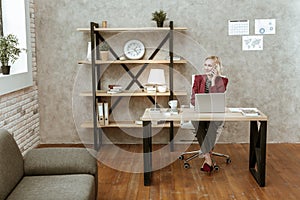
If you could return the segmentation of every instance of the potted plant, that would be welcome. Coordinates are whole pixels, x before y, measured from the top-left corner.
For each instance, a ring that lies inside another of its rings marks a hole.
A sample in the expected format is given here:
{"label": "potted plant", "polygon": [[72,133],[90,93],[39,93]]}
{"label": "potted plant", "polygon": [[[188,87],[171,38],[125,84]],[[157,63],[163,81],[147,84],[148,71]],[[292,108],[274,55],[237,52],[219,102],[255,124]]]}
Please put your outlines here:
{"label": "potted plant", "polygon": [[167,18],[167,13],[165,11],[161,10],[157,11],[156,11],[152,13],[152,20],[156,21],[157,25],[157,27],[163,27],[164,22]]}
{"label": "potted plant", "polygon": [[106,61],[108,60],[109,50],[109,46],[107,42],[106,41],[102,41],[104,42],[100,43],[99,48],[100,52],[100,56],[101,60]]}
{"label": "potted plant", "polygon": [[3,74],[9,74],[10,72],[10,63],[12,64],[18,59],[20,54],[23,49],[18,47],[19,43],[17,38],[15,35],[11,34],[8,34],[10,35],[0,37],[0,55],[1,69]]}

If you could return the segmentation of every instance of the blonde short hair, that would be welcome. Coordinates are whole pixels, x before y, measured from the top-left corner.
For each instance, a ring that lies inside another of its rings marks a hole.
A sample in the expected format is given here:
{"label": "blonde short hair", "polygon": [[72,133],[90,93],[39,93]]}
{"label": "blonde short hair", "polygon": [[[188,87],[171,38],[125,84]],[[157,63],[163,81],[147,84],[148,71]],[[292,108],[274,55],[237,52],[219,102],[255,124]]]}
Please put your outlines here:
{"label": "blonde short hair", "polygon": [[222,71],[223,71],[223,67],[221,61],[221,59],[217,56],[208,56],[210,57],[206,57],[205,60],[205,61],[209,59],[213,60],[214,62],[214,66],[216,70],[217,70],[220,75],[221,75]]}

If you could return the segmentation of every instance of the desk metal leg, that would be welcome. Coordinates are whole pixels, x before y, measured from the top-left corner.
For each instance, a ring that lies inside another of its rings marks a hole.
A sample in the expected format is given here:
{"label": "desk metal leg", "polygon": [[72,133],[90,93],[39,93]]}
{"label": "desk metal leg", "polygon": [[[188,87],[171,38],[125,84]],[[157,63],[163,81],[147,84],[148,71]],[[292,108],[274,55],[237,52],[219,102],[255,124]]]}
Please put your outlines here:
{"label": "desk metal leg", "polygon": [[255,121],[251,121],[250,124],[250,141],[249,162],[249,169],[251,173],[261,188],[265,186],[265,181],[266,161],[266,147],[267,125],[267,121],[260,121],[260,127],[257,126],[259,122]]}
{"label": "desk metal leg", "polygon": [[152,163],[152,138],[151,121],[143,121],[143,150],[144,168],[144,186],[150,186],[151,184]]}
{"label": "desk metal leg", "polygon": [[170,127],[169,131],[170,135],[170,151],[173,152],[174,150],[174,123],[172,120],[170,123]]}

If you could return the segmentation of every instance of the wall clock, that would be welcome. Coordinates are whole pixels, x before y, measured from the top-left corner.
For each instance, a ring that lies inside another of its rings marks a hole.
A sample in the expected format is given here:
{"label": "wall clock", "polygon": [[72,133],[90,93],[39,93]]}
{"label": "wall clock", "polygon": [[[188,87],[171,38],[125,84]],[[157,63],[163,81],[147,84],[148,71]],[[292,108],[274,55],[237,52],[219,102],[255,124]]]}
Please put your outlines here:
{"label": "wall clock", "polygon": [[145,52],[145,48],[144,44],[141,41],[137,40],[130,40],[126,42],[124,46],[124,52],[125,56],[129,59],[140,59],[144,56]]}

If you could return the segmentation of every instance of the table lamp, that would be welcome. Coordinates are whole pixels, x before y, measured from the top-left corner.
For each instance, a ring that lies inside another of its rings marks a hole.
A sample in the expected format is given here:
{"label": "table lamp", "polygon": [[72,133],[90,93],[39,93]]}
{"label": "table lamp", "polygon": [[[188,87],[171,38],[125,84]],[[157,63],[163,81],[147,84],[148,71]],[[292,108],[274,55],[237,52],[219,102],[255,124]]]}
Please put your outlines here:
{"label": "table lamp", "polygon": [[[152,90],[154,93],[155,91],[155,108],[153,109],[150,110],[152,111],[158,111],[161,109],[157,108],[157,86],[160,85],[164,85],[166,84],[165,80],[164,71],[163,69],[151,69],[149,75],[148,80],[148,84],[153,85]],[[149,91],[147,87],[147,92],[151,91],[151,88]]]}

